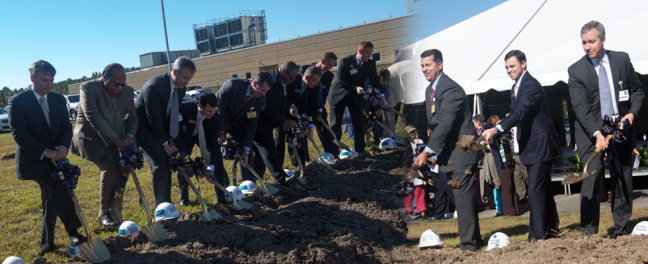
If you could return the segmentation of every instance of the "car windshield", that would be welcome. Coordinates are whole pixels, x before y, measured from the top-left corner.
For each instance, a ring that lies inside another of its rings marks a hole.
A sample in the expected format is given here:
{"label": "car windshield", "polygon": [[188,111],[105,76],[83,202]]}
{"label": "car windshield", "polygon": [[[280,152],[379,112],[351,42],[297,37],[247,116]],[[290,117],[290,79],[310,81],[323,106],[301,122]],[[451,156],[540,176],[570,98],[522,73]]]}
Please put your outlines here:
{"label": "car windshield", "polygon": [[80,96],[78,95],[68,95],[67,97],[70,103],[78,103],[80,98]]}

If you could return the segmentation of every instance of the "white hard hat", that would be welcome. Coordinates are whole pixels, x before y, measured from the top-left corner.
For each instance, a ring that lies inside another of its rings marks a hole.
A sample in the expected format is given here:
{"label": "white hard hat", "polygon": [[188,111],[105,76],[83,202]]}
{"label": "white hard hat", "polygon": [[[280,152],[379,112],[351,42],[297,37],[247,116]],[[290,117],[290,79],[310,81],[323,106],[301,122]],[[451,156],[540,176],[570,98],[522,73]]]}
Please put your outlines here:
{"label": "white hard hat", "polygon": [[321,157],[323,161],[329,164],[333,164],[335,161],[335,156],[332,154],[327,152],[321,155],[323,156]]}
{"label": "white hard hat", "polygon": [[648,221],[642,221],[635,226],[631,234],[634,235],[648,235]]}
{"label": "white hard hat", "polygon": [[511,242],[509,237],[505,234],[501,232],[497,232],[491,236],[488,242],[488,246],[486,250],[487,251],[488,251],[494,248],[502,248],[509,245]]}
{"label": "white hard hat", "polygon": [[293,171],[288,169],[284,169],[284,172],[288,175],[286,176],[290,177],[294,176],[294,172]]}
{"label": "white hard hat", "polygon": [[69,257],[72,258],[73,258],[78,255],[82,255],[82,251],[81,253],[79,246],[73,247],[70,244],[69,249]]}
{"label": "white hard hat", "polygon": [[121,236],[134,236],[140,230],[139,226],[135,223],[131,221],[126,221],[122,223],[119,228],[118,233]]}
{"label": "white hard hat", "polygon": [[352,148],[351,151],[343,150],[340,153],[340,159],[344,159],[354,157],[356,157],[356,154],[354,150]]}
{"label": "white hard hat", "polygon": [[443,243],[441,240],[439,235],[434,230],[428,229],[421,236],[419,242],[419,248],[435,247],[438,246],[443,245]]}
{"label": "white hard hat", "polygon": [[13,256],[11,256],[7,258],[1,263],[4,264],[25,264],[25,262],[21,259],[17,257]]}
{"label": "white hard hat", "polygon": [[394,139],[390,138],[384,138],[380,143],[379,148],[382,149],[392,149],[397,147],[396,142]]}
{"label": "white hard hat", "polygon": [[156,209],[155,212],[156,221],[160,221],[177,218],[181,215],[181,213],[177,211],[177,210],[173,204],[166,202],[159,204]]}
{"label": "white hard hat", "polygon": [[[237,200],[237,201],[242,199],[243,198],[243,194],[242,190],[235,186],[230,186],[225,189]],[[231,198],[228,194],[226,197],[226,201],[231,201]],[[246,181],[253,184],[255,184],[250,181]],[[245,182],[240,185],[243,186],[244,186]],[[256,184],[255,187],[256,189]]]}
{"label": "white hard hat", "polygon": [[[249,194],[253,193],[253,190],[257,189],[257,185],[253,182],[248,180],[247,181],[243,181],[239,187],[240,192],[242,192],[241,196],[241,198],[243,194]],[[236,195],[234,194],[232,195],[236,197]],[[228,190],[229,192],[229,189]]]}

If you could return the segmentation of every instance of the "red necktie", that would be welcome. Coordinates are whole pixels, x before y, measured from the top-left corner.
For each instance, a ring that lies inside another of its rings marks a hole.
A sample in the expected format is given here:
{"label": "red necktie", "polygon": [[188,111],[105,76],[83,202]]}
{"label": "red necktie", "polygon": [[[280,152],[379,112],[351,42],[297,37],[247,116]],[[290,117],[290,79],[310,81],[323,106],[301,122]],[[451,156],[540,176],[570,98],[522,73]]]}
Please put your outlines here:
{"label": "red necktie", "polygon": [[431,110],[434,105],[434,89],[435,88],[431,87],[430,97],[429,101],[430,99],[430,104]]}
{"label": "red necktie", "polygon": [[[237,112],[237,114],[240,112],[251,98],[253,96],[249,95],[247,95],[242,105]],[[224,133],[227,134],[231,124],[231,122],[227,124],[225,128]]]}

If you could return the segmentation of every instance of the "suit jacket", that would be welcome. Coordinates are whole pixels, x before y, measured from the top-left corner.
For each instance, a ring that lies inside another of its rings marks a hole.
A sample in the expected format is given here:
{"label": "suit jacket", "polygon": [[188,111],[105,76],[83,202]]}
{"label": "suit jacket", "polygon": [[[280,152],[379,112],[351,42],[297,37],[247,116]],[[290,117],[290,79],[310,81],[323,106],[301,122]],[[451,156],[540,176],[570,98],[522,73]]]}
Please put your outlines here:
{"label": "suit jacket", "polygon": [[281,79],[281,75],[278,69],[276,69],[269,72],[273,78],[273,85],[269,91],[265,94],[266,102],[259,117],[257,133],[268,133],[272,134],[273,129],[277,127],[281,127],[285,121],[284,96],[283,80]]}
{"label": "suit jacket", "polygon": [[72,141],[71,153],[93,162],[100,162],[107,151],[111,150],[112,145],[117,139],[122,138],[128,133],[134,137],[137,130],[138,120],[133,98],[133,88],[129,86],[124,86],[116,98],[116,111],[113,106],[112,98],[105,89],[103,84],[103,80],[100,78],[82,84],[80,87],[80,99],[77,118]]}
{"label": "suit jacket", "polygon": [[[199,100],[190,100],[188,101],[184,101],[180,106],[179,111],[182,116],[182,120],[180,123],[180,131],[174,142],[179,149],[184,149],[186,145],[193,147],[194,144],[199,144],[198,134],[193,137],[193,133],[198,123],[197,117]],[[203,128],[207,145],[207,149],[210,153],[210,157],[209,164],[217,164],[221,162],[216,155],[221,155],[220,147],[218,143],[218,139],[219,131],[221,131],[220,122],[221,116],[217,113],[210,119],[204,119],[203,124]]]}
{"label": "suit jacket", "polygon": [[[375,61],[369,59],[367,62],[363,63],[359,70],[357,67],[357,53],[345,57],[341,59],[338,65],[337,79],[333,83],[329,95],[330,104],[335,105],[350,93],[359,111],[363,111],[365,105],[365,101],[362,95],[358,95],[356,91],[356,86],[365,87],[365,81],[369,78],[370,82],[374,88],[382,90],[382,86],[378,78]],[[356,70],[357,68],[358,72],[353,75],[350,70]]]}
{"label": "suit jacket", "polygon": [[[222,117],[220,126],[224,128],[229,124],[229,134],[245,147],[252,148],[252,142],[256,132],[261,111],[265,104],[266,100],[265,96],[256,97],[252,96],[245,106],[241,109],[246,96],[247,91],[251,84],[251,81],[237,78],[231,78],[226,81],[216,94],[218,105],[217,113]],[[248,112],[254,112],[257,117],[248,118]]]}
{"label": "suit jacket", "polygon": [[432,83],[427,87],[425,95],[425,102],[428,121],[428,126],[432,132],[427,146],[436,152],[437,156],[437,163],[443,172],[453,171],[456,168],[461,169],[478,162],[480,155],[479,151],[473,151],[469,153],[460,148],[456,148],[456,143],[460,140],[462,135],[470,135],[477,136],[476,130],[472,121],[472,115],[471,108],[463,88],[444,73],[439,78],[435,91],[434,113],[431,112],[432,107],[429,98],[432,87]]}
{"label": "suit jacket", "polygon": [[[164,144],[170,138],[169,131],[170,118],[179,118],[177,117],[170,117],[167,113],[167,108],[171,95],[171,82],[170,73],[166,73],[152,78],[145,83],[135,103],[137,114],[139,118],[139,122],[137,130],[137,137],[152,137],[154,141],[160,145]],[[178,89],[178,102],[180,105],[185,94],[185,89]]]}
{"label": "suit jacket", "polygon": [[[576,141],[579,152],[587,150],[591,145],[595,144],[594,132],[601,129],[603,122],[601,115],[598,78],[595,68],[588,56],[585,56],[568,68],[569,75],[569,79],[568,83],[571,100],[576,117],[576,121],[574,126]],[[619,113],[622,117],[629,113],[635,114],[634,123],[639,120],[639,112],[645,92],[627,53],[611,51],[607,50],[607,54],[609,59],[612,78],[615,91],[615,99]],[[630,96],[629,101],[619,102],[619,90],[628,90]],[[628,136],[629,146],[633,146],[637,143],[633,133],[634,129],[631,129],[631,135]]]}
{"label": "suit jacket", "polygon": [[539,82],[527,72],[526,72],[520,81],[516,99],[511,91],[511,110],[508,116],[503,119],[499,124],[504,131],[508,131],[513,127],[517,127],[517,131],[516,135],[518,142],[520,154],[520,161],[525,165],[535,164],[549,161],[562,153],[557,132],[551,118],[547,98],[544,90]]}
{"label": "suit jacket", "polygon": [[32,90],[28,89],[9,98],[8,103],[8,115],[10,128],[14,139],[16,143],[16,153],[15,157],[17,176],[18,180],[37,180],[46,177],[50,177],[50,173],[54,171],[55,168],[49,159],[41,156],[46,149],[53,149],[57,146],[61,146],[69,148],[72,136],[72,128],[67,111],[65,98],[60,94],[52,92],[48,93],[47,98],[51,128],[48,124],[45,116]]}
{"label": "suit jacket", "polygon": [[319,104],[318,103],[318,96],[320,87],[317,85],[312,88],[305,87],[303,92],[300,96],[300,92],[303,84],[303,75],[305,71],[310,65],[306,66],[301,66],[299,70],[300,74],[297,76],[296,80],[289,84],[287,88],[287,93],[285,105],[284,109],[284,113],[286,117],[297,120],[289,114],[289,108],[292,104],[296,105],[299,112],[301,114],[305,113],[314,118],[318,113]]}
{"label": "suit jacket", "polygon": [[334,77],[334,74],[330,71],[326,71],[328,72],[323,73],[322,78],[321,78],[319,83],[318,84],[320,87],[320,91],[322,91],[322,100],[318,103],[320,103],[319,108],[324,108],[326,104],[328,95],[330,90],[331,90],[331,85],[333,81]]}

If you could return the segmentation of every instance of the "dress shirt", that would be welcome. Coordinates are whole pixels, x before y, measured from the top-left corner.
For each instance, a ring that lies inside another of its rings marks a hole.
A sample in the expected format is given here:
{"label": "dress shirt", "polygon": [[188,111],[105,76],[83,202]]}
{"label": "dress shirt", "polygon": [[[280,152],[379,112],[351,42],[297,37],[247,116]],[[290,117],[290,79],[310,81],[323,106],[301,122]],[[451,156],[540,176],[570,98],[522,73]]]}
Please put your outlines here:
{"label": "dress shirt", "polygon": [[[435,102],[436,100],[436,87],[439,79],[443,74],[442,72],[435,80],[432,84],[431,89],[435,92],[435,96],[433,99]],[[426,146],[426,148],[425,150],[428,154],[435,153],[432,149]],[[426,97],[429,97],[429,94],[425,94],[426,100],[430,100]],[[434,158],[436,161],[436,156]]]}
{"label": "dress shirt", "polygon": [[[48,112],[50,111],[49,107],[49,103],[47,98],[47,94],[46,94],[43,96],[41,96],[37,93],[35,91],[32,86],[32,91],[36,97],[37,103],[38,101],[40,106],[40,98],[43,97],[45,98],[45,105],[48,110]],[[40,160],[41,160],[45,157],[44,154],[46,150],[41,154]],[[67,151],[66,152],[68,151],[67,147],[63,146],[59,146],[59,148],[63,148]]]}
{"label": "dress shirt", "polygon": [[202,116],[200,112],[200,109],[198,109],[197,114],[196,121],[197,121],[193,132],[192,135],[193,136],[197,136],[198,130],[198,125]]}
{"label": "dress shirt", "polygon": [[[599,60],[600,59],[590,58],[590,59],[594,66],[596,74],[598,75],[600,66],[602,64],[606,71],[610,89],[610,92],[612,100],[612,104],[614,112],[614,114],[618,114],[617,102],[616,101],[615,90],[612,75],[611,66],[610,68],[609,58],[607,54],[607,51],[604,51],[604,56]],[[600,133],[600,131],[596,131],[595,133],[594,131],[593,137],[595,137],[597,133]],[[598,62],[601,61],[601,63]]]}
{"label": "dress shirt", "polygon": [[[520,88],[519,86],[521,82],[522,79],[526,73],[526,70],[524,70],[524,71],[520,77],[515,83],[514,85],[515,85],[512,92],[517,101],[517,91],[518,93]],[[497,123],[496,128],[499,133],[504,132],[504,131],[500,125],[498,124]],[[517,147],[517,142],[516,145]],[[516,152],[517,154],[517,151]]]}

